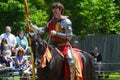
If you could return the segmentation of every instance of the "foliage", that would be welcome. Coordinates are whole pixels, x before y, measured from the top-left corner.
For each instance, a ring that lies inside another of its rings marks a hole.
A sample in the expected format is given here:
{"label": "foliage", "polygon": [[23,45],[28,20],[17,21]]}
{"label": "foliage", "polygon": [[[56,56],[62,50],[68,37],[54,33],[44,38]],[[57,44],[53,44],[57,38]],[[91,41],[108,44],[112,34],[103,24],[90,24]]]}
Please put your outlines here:
{"label": "foliage", "polygon": [[[27,0],[28,4],[29,17],[32,23],[38,26],[45,26],[47,22],[47,21],[51,16],[51,7],[52,3],[58,1],[62,3],[64,5],[65,9],[64,15],[68,15],[73,25],[73,33],[76,35],[96,34],[120,34],[120,16],[119,18],[120,10],[120,1],[118,0],[79,0],[73,1],[75,0],[69,0],[69,5],[67,0]],[[12,26],[12,31],[15,35],[19,29],[25,29],[23,30],[27,31],[26,23],[25,14],[24,0],[1,0],[0,3],[0,33],[2,33],[4,32],[5,26],[9,25]]]}
{"label": "foliage", "polygon": [[2,29],[1,29],[2,31],[0,31],[0,32],[4,31],[3,29],[5,29],[4,27],[8,25],[12,26],[14,32],[15,28],[17,28],[18,25],[20,28],[20,24],[22,27],[23,23],[24,22],[20,22],[24,19],[24,16],[21,14],[24,14],[24,10],[23,12],[24,6],[23,5],[18,2],[20,1],[10,0],[6,1],[8,0],[5,1],[7,2],[3,1],[3,3],[1,0],[0,5],[0,26]]}
{"label": "foliage", "polygon": [[[26,22],[25,12],[24,1],[18,0],[4,0],[0,1],[0,29],[1,27],[0,31],[1,29],[0,33],[3,33],[5,28],[5,26],[9,25],[10,26],[12,27],[12,31],[15,35],[17,33],[19,29],[23,29],[23,30],[27,31]],[[46,12],[35,6],[35,4],[28,1],[28,4],[29,8],[28,8],[30,12],[29,11],[29,16],[32,21],[33,19],[33,23],[37,24],[38,26],[41,25],[45,25],[46,23],[47,16]],[[39,0],[37,0],[39,1],[41,1]],[[42,1],[44,0],[41,0]]]}
{"label": "foliage", "polygon": [[83,31],[81,29],[81,34],[85,34],[83,33],[87,34],[102,33],[118,33],[120,31],[119,28],[120,23],[119,19],[116,18],[116,17],[119,13],[119,11],[116,6],[113,2],[112,0],[88,0],[90,1],[86,0],[84,1],[83,1],[79,4],[76,6],[81,7],[81,11],[78,13],[82,16],[81,25],[84,26]]}
{"label": "foliage", "polygon": [[30,8],[29,6],[30,11],[29,9],[30,16],[30,20],[32,20],[32,22],[38,26],[45,26],[47,21],[48,16],[46,12],[47,8],[46,7],[46,2],[45,4],[44,0],[30,0],[29,3],[31,3]]}

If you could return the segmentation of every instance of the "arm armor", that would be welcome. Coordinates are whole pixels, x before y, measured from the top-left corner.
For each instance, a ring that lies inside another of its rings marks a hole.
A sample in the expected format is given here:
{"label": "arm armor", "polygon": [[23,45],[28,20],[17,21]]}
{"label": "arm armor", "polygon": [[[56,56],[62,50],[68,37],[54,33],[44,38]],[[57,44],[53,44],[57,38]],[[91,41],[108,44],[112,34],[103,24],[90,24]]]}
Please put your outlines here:
{"label": "arm armor", "polygon": [[59,32],[58,31],[56,36],[66,39],[71,39],[72,35],[72,24],[70,20],[68,19],[63,19],[65,20],[61,20],[60,25],[63,30],[64,28],[64,32],[63,33]]}
{"label": "arm armor", "polygon": [[46,28],[48,27],[38,27],[34,25],[31,25],[31,31],[32,29],[35,33],[39,33],[44,34],[46,32]]}

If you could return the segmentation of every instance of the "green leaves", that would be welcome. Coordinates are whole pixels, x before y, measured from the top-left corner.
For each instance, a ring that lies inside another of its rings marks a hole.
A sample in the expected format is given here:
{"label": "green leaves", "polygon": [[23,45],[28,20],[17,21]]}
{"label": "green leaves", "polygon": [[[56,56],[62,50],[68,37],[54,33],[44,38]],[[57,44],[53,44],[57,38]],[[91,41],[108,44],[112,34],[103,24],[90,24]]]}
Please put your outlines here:
{"label": "green leaves", "polygon": [[[1,33],[3,33],[5,28],[5,26],[9,25],[10,26],[12,27],[12,33],[16,34],[17,33],[19,29],[25,29],[23,30],[27,31],[26,22],[25,12],[24,1],[18,0],[8,0],[4,1],[0,1],[0,30],[3,30],[1,31],[0,32]],[[34,23],[39,26],[44,25],[46,24],[47,16],[46,11],[43,10],[44,7],[40,8],[42,7],[41,6],[45,5],[44,1],[42,0],[36,0],[36,2],[33,2],[33,3],[28,0],[28,5],[29,9],[28,7],[29,11],[28,9],[29,13],[29,16],[30,18],[33,22]],[[38,3],[37,2],[43,5],[40,6],[40,7],[36,6],[36,4],[34,3]]]}
{"label": "green leaves", "polygon": [[116,17],[119,13],[119,11],[116,6],[113,2],[114,1],[106,0],[91,0],[87,1],[87,0],[80,3],[82,5],[80,6],[82,10],[80,13],[80,14],[83,18],[82,20],[82,24],[83,26],[87,26],[86,32],[88,32],[85,34],[92,34],[90,33],[95,34],[100,33],[104,33],[106,34],[111,33],[111,29],[113,31],[114,29],[115,33],[117,33],[116,30],[117,32],[116,26],[117,28],[119,24],[120,26],[118,19],[117,21]]}
{"label": "green leaves", "polygon": [[[64,5],[65,9],[65,11],[64,15],[70,16],[69,17],[72,22],[73,26],[73,33],[76,35],[96,34],[111,34],[115,33],[116,34],[120,34],[120,16],[119,18],[120,12],[120,1],[118,0],[79,0],[73,1],[75,0],[69,0],[69,4],[67,0],[57,0],[60,2]],[[15,35],[17,33],[18,29],[23,29],[27,31],[26,23],[25,10],[24,5],[24,1],[20,0],[1,0],[0,3],[0,33],[3,33],[5,28],[4,27],[8,25],[11,26],[12,26],[12,31]],[[54,1],[55,3],[55,0],[27,0],[28,4],[28,7],[29,17],[32,23],[38,26],[45,26],[49,17],[50,15],[51,17],[51,6]]]}

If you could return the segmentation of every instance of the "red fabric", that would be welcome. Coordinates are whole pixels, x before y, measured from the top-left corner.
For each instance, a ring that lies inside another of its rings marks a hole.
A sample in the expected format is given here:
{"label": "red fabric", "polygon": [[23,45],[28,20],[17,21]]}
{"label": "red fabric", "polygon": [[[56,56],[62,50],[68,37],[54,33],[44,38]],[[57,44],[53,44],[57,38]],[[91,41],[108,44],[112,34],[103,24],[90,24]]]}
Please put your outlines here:
{"label": "red fabric", "polygon": [[79,52],[79,51],[83,53],[85,52],[79,48],[73,48],[75,51]]}
{"label": "red fabric", "polygon": [[[79,63],[81,67],[82,71],[82,75],[83,73],[83,63],[81,58],[78,52],[80,51],[80,50],[76,48],[72,48],[74,52],[74,53],[77,57],[79,59]],[[84,77],[79,77],[79,80],[84,80]],[[78,79],[77,78],[77,80],[78,80]]]}
{"label": "red fabric", "polygon": [[[65,72],[64,72],[65,74],[64,75],[65,76],[65,80],[68,80],[69,77],[69,67],[67,63],[67,59],[66,59],[67,52],[69,47],[63,46],[60,47],[60,49],[56,48],[57,51],[60,53],[60,55],[62,55],[64,57],[64,70]],[[60,50],[60,49],[62,49]]]}
{"label": "red fabric", "polygon": [[67,56],[69,46],[67,45],[63,45],[65,46],[60,46],[60,50],[64,56],[65,60],[65,64],[64,62],[65,67],[64,65],[65,71],[65,80],[68,80],[69,76],[69,67],[67,63],[66,54]]}
{"label": "red fabric", "polygon": [[68,52],[69,46],[67,45],[63,45],[65,46],[60,46],[60,50],[63,54],[66,59],[66,56]]}
{"label": "red fabric", "polygon": [[[65,65],[64,67],[65,71],[65,80],[68,80],[69,78],[69,73],[70,75],[69,70],[69,65],[68,67],[66,56],[68,52],[68,49],[71,47],[68,45],[63,45],[65,46],[60,46],[60,49],[59,49],[64,56],[65,60],[64,66]],[[83,71],[83,65],[82,60],[78,53],[78,51],[81,51],[79,49],[73,48],[74,52],[73,54],[75,54],[79,60],[79,63]],[[79,80],[84,80],[84,77],[79,77]]]}
{"label": "red fabric", "polygon": [[66,58],[65,61],[64,66],[65,64],[64,69],[65,69],[64,72],[65,80],[68,80],[69,78],[69,73],[70,75],[69,71],[69,67],[67,63],[67,62]]}
{"label": "red fabric", "polygon": [[49,29],[48,27],[48,32],[51,39],[54,39],[56,37],[54,36],[50,36],[50,32],[53,30],[55,30],[55,26],[56,24],[57,23],[53,22],[52,18],[48,23]]}
{"label": "red fabric", "polygon": [[55,25],[57,24],[53,24],[52,18],[48,23],[49,26],[48,33],[52,32],[51,31],[51,30],[55,30]]}

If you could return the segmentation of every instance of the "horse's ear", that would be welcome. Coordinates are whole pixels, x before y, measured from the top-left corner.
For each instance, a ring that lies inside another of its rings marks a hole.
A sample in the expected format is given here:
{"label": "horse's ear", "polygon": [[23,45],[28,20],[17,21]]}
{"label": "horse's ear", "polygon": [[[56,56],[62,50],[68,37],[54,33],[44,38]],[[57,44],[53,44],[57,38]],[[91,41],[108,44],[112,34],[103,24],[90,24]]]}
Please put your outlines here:
{"label": "horse's ear", "polygon": [[35,33],[33,33],[29,32],[28,34],[31,39],[32,39],[32,38]]}

